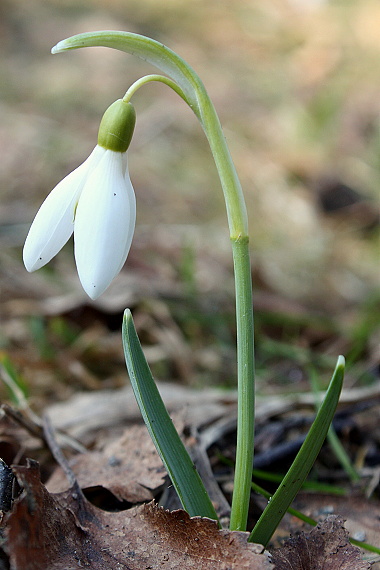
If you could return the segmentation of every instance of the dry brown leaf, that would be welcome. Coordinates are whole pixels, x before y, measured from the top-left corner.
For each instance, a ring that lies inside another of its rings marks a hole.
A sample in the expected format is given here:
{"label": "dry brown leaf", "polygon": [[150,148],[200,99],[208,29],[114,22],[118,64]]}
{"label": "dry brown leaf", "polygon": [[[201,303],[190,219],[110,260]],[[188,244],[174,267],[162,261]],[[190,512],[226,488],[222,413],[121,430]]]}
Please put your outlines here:
{"label": "dry brown leaf", "polygon": [[283,547],[273,551],[272,558],[276,570],[317,570],[321,569],[326,570],[366,570],[370,569],[370,564],[362,560],[359,549],[349,544],[348,533],[343,525],[344,520],[337,516],[332,515],[308,533],[302,533],[297,537],[288,539]]}
{"label": "dry brown leaf", "polygon": [[[30,426],[35,427],[35,433],[25,427],[25,424],[21,423],[25,421],[25,416],[18,411],[8,406],[2,406],[0,413],[0,454],[2,459],[9,465],[14,462],[14,458],[17,457],[17,462],[23,462],[26,455],[32,455],[35,451],[41,447],[41,440],[38,431],[39,426],[33,424],[29,422]],[[17,422],[17,418],[21,418],[21,421]],[[11,409],[11,413],[7,412]]]}
{"label": "dry brown leaf", "polygon": [[209,519],[191,518],[183,511],[167,512],[152,503],[117,513],[109,513],[96,508],[83,497],[78,487],[56,495],[50,494],[40,481],[39,468],[37,462],[29,461],[27,466],[13,466],[14,472],[24,491],[4,521],[5,549],[10,559],[11,570],[73,570],[79,567],[90,567],[94,570],[117,569],[140,570],[147,567],[152,570],[161,569],[238,570],[246,568],[253,570],[269,570],[273,567],[262,552],[262,546],[247,543],[248,533],[218,530],[216,523]]}
{"label": "dry brown leaf", "polygon": [[349,496],[338,496],[301,492],[295,500],[294,507],[307,515],[319,521],[321,514],[329,512],[331,514],[336,513],[345,519],[345,527],[348,531],[351,537],[361,541],[365,541],[379,548],[380,548],[380,506],[378,501],[366,499],[363,495],[351,493]]}
{"label": "dry brown leaf", "polygon": [[[69,463],[81,488],[85,490],[96,487],[102,487],[110,491],[119,500],[134,503],[144,502],[152,500],[155,495],[154,491],[161,487],[164,482],[166,471],[145,426],[135,426],[126,429],[121,437],[105,445],[104,449],[75,456]],[[67,489],[67,480],[61,468],[57,468],[47,484],[48,491],[56,493]]]}
{"label": "dry brown leaf", "polygon": [[[55,428],[66,431],[83,442],[88,434],[110,427],[141,419],[141,414],[136,403],[131,386],[127,385],[118,390],[101,390],[94,392],[87,392],[77,393],[65,401],[56,403],[50,406],[46,410]],[[157,382],[160,393],[170,414],[185,410],[185,419],[187,424],[196,427],[203,426],[207,417],[207,425],[219,418],[236,413],[237,392],[233,390],[227,391],[223,389],[207,388],[201,390],[166,382]],[[264,397],[258,396],[258,407],[256,417],[256,421],[265,421],[270,417],[274,417],[295,409],[302,408],[314,409],[314,395],[309,393]],[[340,406],[380,398],[380,386],[377,384],[373,386],[356,389],[343,390],[340,400]]]}
{"label": "dry brown leaf", "polygon": [[[98,437],[97,450],[75,455],[68,463],[80,487],[93,504],[107,510],[123,510],[126,506],[112,499],[104,490],[109,491],[117,500],[136,504],[153,500],[165,485],[169,494],[165,498],[164,505],[172,510],[181,506],[178,497],[171,485],[164,467],[145,425],[133,425],[125,429],[121,437],[114,439],[113,430],[107,435]],[[198,441],[195,437],[188,437],[186,443],[193,461],[202,479],[219,516],[228,518],[230,511],[230,506],[216,481],[211,469],[207,453],[199,448]],[[45,485],[49,491],[55,493],[67,490],[69,483],[62,466],[58,466]],[[171,417],[179,435],[183,436],[184,426],[183,419],[180,414]]]}
{"label": "dry brown leaf", "polygon": [[[46,411],[56,429],[64,430],[84,442],[87,436],[102,429],[125,424],[124,422],[141,421],[141,413],[136,402],[131,386],[128,385],[119,390],[103,390],[95,392],[78,393],[65,401],[49,406]],[[217,418],[222,417],[236,407],[236,392],[213,388],[198,390],[168,382],[157,382],[160,393],[170,414],[177,412],[183,412],[186,423],[195,426],[202,425],[207,417],[207,424]]]}

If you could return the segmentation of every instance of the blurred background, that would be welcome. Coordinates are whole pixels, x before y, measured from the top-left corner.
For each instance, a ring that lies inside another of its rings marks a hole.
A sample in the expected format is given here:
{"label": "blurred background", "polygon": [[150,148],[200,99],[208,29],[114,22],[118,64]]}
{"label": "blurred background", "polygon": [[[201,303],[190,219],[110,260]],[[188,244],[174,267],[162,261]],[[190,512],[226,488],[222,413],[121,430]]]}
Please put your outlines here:
{"label": "blurred background", "polygon": [[[199,73],[217,109],[245,192],[249,214],[256,317],[256,352],[260,392],[309,390],[308,376],[316,370],[324,386],[340,352],[348,358],[347,388],[371,384],[379,380],[380,300],[379,265],[380,131],[380,6],[376,0],[266,0],[203,1],[197,0],[0,0],[0,199],[1,358],[37,409],[50,402],[68,397],[74,391],[119,387],[127,381],[119,332],[124,307],[132,308],[136,325],[156,378],[196,386],[235,386],[235,336],[232,262],[222,194],[207,142],[196,119],[178,96],[161,84],[146,85],[133,99],[137,114],[136,130],[129,152],[130,171],[137,198],[138,218],[132,250],[122,272],[102,298],[92,303],[80,289],[70,243],[48,266],[30,276],[22,266],[22,244],[39,205],[55,184],[85,159],[95,145],[99,122],[105,109],[124,94],[134,80],[155,70],[140,60],[110,49],[93,48],[52,56],[49,49],[60,40],[77,33],[105,29],[126,30],[154,37],[177,52]],[[0,397],[7,397],[6,387],[0,387]]]}

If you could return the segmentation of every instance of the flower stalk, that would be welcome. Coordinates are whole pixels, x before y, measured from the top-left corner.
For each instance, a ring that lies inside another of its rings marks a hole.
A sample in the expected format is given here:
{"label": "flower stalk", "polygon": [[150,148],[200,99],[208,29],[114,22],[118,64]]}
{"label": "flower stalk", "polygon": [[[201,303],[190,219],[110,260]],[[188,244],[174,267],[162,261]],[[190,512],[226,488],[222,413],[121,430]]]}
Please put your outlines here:
{"label": "flower stalk", "polygon": [[[254,445],[254,354],[252,287],[251,282],[247,213],[242,189],[215,109],[199,76],[185,61],[169,48],[150,38],[127,32],[107,31],[80,34],[59,42],[52,50],[52,54],[78,48],[96,46],[109,47],[133,54],[154,65],[170,77],[165,82],[182,97],[194,112],[201,124],[209,142],[224,194],[234,262],[236,295],[238,402],[238,427],[235,481],[231,517],[231,530],[246,530],[247,519],[251,487]],[[129,101],[130,96],[139,85],[135,86],[125,100]]]}

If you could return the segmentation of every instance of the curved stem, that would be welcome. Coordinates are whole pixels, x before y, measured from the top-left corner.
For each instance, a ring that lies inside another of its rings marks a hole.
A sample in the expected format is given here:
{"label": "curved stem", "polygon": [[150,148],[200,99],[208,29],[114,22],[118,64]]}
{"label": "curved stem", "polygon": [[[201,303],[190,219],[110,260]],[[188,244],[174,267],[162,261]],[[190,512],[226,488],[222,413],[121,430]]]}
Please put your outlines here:
{"label": "curved stem", "polygon": [[132,84],[124,95],[123,99],[126,103],[130,102],[131,98],[137,91],[140,88],[144,85],[150,82],[160,82],[167,85],[173,90],[189,105],[189,101],[181,88],[174,81],[167,77],[160,75],[155,74],[151,74],[143,77],[139,79]]}
{"label": "curved stem", "polygon": [[66,39],[60,42],[52,48],[52,53],[55,54],[74,49],[86,47],[107,47],[130,53],[152,64],[168,75],[183,91],[186,101],[197,117],[201,124],[209,141],[216,164],[224,193],[231,236],[248,235],[246,208],[241,186],[226,143],[219,120],[214,107],[200,78],[192,68],[184,60],[168,47],[153,39],[134,33],[118,31],[99,31],[79,34]]}
{"label": "curved stem", "polygon": [[102,46],[117,49],[137,56],[154,65],[169,76],[182,92],[175,89],[191,108],[199,120],[208,139],[224,193],[230,236],[232,243],[235,274],[237,333],[238,379],[238,428],[235,484],[232,504],[231,523],[231,530],[245,530],[249,505],[251,476],[253,460],[254,424],[254,364],[253,341],[253,313],[247,214],[243,193],[216,111],[199,76],[180,56],[162,44],[144,36],[127,32],[111,31],[103,31],[80,34],[59,42],[52,50],[52,54],[83,47]]}

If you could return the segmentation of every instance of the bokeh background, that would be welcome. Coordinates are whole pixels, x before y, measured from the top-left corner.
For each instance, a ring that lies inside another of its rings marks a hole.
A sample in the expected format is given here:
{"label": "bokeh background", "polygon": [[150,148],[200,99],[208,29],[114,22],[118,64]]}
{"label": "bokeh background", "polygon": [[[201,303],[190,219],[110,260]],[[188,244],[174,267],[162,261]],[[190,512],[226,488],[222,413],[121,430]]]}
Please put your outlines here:
{"label": "bokeh background", "polygon": [[[136,129],[129,153],[130,172],[137,196],[138,216],[135,236],[128,262],[109,290],[94,304],[82,293],[75,271],[71,243],[45,268],[29,276],[22,264],[22,244],[38,206],[55,184],[85,159],[96,143],[97,129],[104,110],[138,78],[155,70],[134,57],[104,48],[93,48],[52,56],[49,49],[60,40],[76,33],[103,29],[126,30],[154,37],[176,51],[194,67],[204,81],[220,117],[245,193],[249,214],[256,315],[257,365],[260,390],[309,390],[308,377],[315,370],[324,384],[340,352],[348,358],[347,387],[370,384],[379,380],[380,300],[379,271],[380,123],[380,6],[376,0],[233,0],[163,0],[0,0],[0,197],[1,358],[37,408],[77,391],[121,386],[126,380],[120,337],[121,312],[131,306],[148,359],[157,378],[197,386],[211,385],[235,386],[235,336],[232,264],[223,197],[205,137],[190,110],[164,85],[152,84],[141,89],[133,100],[137,113]],[[0,396],[7,397],[6,388],[0,387]]]}

